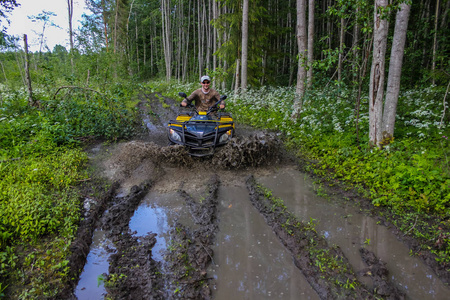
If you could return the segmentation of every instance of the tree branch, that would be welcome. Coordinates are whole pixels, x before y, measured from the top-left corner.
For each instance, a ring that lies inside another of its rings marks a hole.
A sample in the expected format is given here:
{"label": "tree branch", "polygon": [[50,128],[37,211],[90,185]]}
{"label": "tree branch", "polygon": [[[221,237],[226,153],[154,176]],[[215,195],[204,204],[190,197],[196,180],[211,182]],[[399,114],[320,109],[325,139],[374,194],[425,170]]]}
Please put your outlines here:
{"label": "tree branch", "polygon": [[81,89],[95,92],[103,96],[104,96],[104,95],[96,90],[89,88],[82,87],[76,86],[63,86],[59,87],[57,91],[55,93],[53,97],[53,99],[55,99],[60,90],[65,89]]}

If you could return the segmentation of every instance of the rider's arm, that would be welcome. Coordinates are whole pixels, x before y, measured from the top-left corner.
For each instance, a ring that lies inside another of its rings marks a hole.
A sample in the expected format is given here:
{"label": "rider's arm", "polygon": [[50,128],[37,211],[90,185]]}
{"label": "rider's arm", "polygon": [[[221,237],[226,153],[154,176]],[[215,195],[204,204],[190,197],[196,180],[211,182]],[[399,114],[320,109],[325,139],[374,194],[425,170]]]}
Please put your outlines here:
{"label": "rider's arm", "polygon": [[[219,105],[220,110],[221,109],[224,109],[226,105],[225,101],[221,101]],[[217,91],[216,93],[216,97],[215,95],[216,98],[216,102],[219,102],[220,100],[220,95]]]}
{"label": "rider's arm", "polygon": [[198,97],[196,93],[197,93],[197,89],[196,91],[192,92],[189,96],[185,98],[182,102],[186,103],[186,105],[190,105],[192,102],[193,101]]}

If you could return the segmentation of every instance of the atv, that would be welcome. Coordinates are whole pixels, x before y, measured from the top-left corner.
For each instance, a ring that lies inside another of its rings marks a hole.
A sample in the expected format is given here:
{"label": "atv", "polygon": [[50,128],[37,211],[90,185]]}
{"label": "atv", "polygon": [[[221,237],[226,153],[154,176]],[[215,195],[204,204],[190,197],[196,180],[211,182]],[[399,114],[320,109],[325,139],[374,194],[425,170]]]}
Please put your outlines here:
{"label": "atv", "polygon": [[[214,154],[216,147],[222,146],[228,143],[234,134],[235,125],[232,117],[230,113],[218,112],[220,103],[228,97],[224,94],[218,102],[209,108],[206,112],[202,111],[198,111],[194,105],[188,103],[187,108],[192,108],[192,111],[185,113],[180,113],[175,120],[170,120],[168,124],[169,130],[168,134],[169,144],[174,145],[176,144],[185,146],[191,156],[200,157],[209,156]],[[185,98],[188,96],[184,93],[180,91],[179,96]]]}

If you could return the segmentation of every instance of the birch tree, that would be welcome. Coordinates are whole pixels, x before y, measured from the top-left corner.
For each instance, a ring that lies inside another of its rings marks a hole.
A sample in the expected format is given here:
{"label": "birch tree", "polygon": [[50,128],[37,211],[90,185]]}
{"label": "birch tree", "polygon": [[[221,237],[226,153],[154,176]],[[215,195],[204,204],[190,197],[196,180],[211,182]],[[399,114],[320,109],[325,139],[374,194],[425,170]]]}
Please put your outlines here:
{"label": "birch tree", "polygon": [[385,58],[388,30],[388,23],[385,13],[386,15],[387,0],[375,0],[374,9],[374,26],[373,49],[373,56],[370,76],[369,91],[369,143],[373,146],[377,146],[382,139],[382,114],[383,104],[385,72]]}
{"label": "birch tree", "polygon": [[436,58],[437,40],[438,22],[439,16],[439,12],[440,0],[437,0],[435,13],[434,32],[433,45],[432,64],[432,74],[433,72],[432,80],[433,86],[435,83],[435,75],[434,75],[436,67]]}
{"label": "birch tree", "polygon": [[249,7],[249,0],[243,0],[243,4],[242,25],[242,50],[241,81],[241,87],[244,92],[247,88],[247,78],[248,56],[248,29]]}
{"label": "birch tree", "polygon": [[69,32],[70,53],[71,62],[72,74],[73,72],[74,63],[73,58],[73,50],[74,46],[73,41],[73,27],[72,23],[73,19],[73,11],[74,7],[73,4],[73,0],[67,0],[68,12]]}
{"label": "birch tree", "polygon": [[313,74],[314,50],[314,4],[315,6],[314,0],[309,0],[308,7],[308,52],[307,50],[308,58],[307,84],[309,88],[312,86]]}
{"label": "birch tree", "polygon": [[383,117],[383,141],[378,141],[382,143],[385,142],[393,137],[394,133],[395,118],[396,114],[400,85],[401,73],[403,61],[404,48],[405,44],[409,17],[411,4],[409,3],[402,3],[398,12],[397,13],[393,39],[391,53],[386,95]]}
{"label": "birch tree", "polygon": [[166,71],[166,80],[169,81],[171,77],[171,57],[172,53],[171,44],[170,18],[170,0],[161,0],[162,27],[163,39],[164,54]]}
{"label": "birch tree", "polygon": [[298,57],[298,69],[297,76],[296,93],[294,101],[293,110],[291,117],[293,119],[299,118],[298,117],[302,107],[302,100],[305,93],[305,81],[307,73],[305,65],[307,37],[306,36],[306,0],[297,0],[296,4],[297,12],[297,29]]}

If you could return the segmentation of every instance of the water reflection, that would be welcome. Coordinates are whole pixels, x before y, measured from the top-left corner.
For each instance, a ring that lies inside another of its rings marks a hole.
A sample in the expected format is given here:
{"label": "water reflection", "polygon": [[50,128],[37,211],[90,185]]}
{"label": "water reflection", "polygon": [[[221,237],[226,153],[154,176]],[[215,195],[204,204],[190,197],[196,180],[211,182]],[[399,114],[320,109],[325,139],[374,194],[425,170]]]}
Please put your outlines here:
{"label": "water reflection", "polygon": [[409,249],[401,242],[384,226],[378,225],[376,220],[372,218],[359,213],[358,209],[349,205],[338,203],[316,196],[312,181],[296,170],[285,169],[274,175],[264,177],[257,179],[263,184],[273,191],[274,195],[283,199],[287,207],[291,211],[303,221],[317,220],[316,228],[330,243],[340,246],[356,271],[360,270],[366,267],[362,261],[359,252],[360,247],[365,247],[373,252],[386,263],[393,281],[398,287],[406,293],[409,299],[448,299],[449,290],[419,258],[409,256]]}
{"label": "water reflection", "polygon": [[183,209],[184,205],[184,201],[180,198],[178,194],[173,192],[169,193],[150,192],[141,202],[139,206],[130,220],[129,227],[131,231],[136,231],[136,236],[144,236],[149,233],[156,233],[157,235],[156,239],[157,241],[152,250],[153,259],[157,261],[163,261],[163,254],[167,247],[167,243],[169,242],[169,231],[178,219],[184,223],[188,220],[187,210]]}
{"label": "water reflection", "polygon": [[216,285],[213,293],[214,299],[285,299],[319,299],[300,271],[294,265],[290,254],[284,247],[261,216],[248,200],[248,192],[245,186],[227,186],[221,188],[219,193],[220,205],[219,214],[220,222],[214,250],[214,260],[215,266],[211,267],[210,273],[216,278]]}
{"label": "water reflection", "polygon": [[75,296],[80,300],[94,300],[103,299],[106,292],[102,281],[100,277],[103,273],[108,273],[109,263],[107,260],[109,257],[108,248],[113,248],[113,246],[109,239],[106,238],[104,232],[101,230],[95,230],[93,237],[93,241],[91,245],[90,251],[87,257],[87,261],[85,265],[76,289],[75,292]]}

